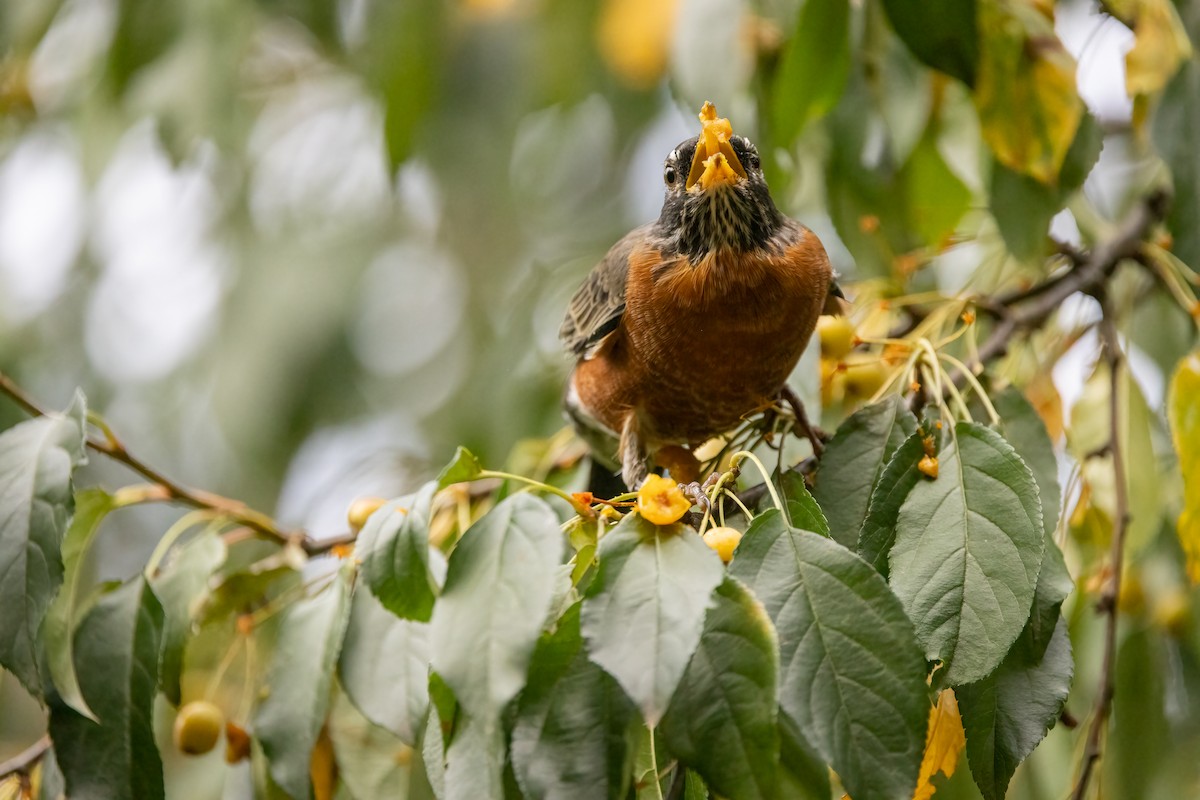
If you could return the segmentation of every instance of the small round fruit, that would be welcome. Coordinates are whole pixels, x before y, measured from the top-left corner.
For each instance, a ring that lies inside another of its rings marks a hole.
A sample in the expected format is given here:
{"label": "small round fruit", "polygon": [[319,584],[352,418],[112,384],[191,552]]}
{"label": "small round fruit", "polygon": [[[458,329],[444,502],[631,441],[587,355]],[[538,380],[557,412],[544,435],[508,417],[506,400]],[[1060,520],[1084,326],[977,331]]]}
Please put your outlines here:
{"label": "small round fruit", "polygon": [[199,755],[211,751],[219,739],[225,720],[221,710],[208,701],[194,701],[184,705],[180,710],[174,724],[173,733],[174,744],[180,752],[191,755]]}
{"label": "small round fruit", "polygon": [[357,531],[364,527],[370,516],[387,502],[384,498],[374,497],[360,497],[353,501],[347,512],[347,517],[349,524],[353,530]]}
{"label": "small round fruit", "polygon": [[743,536],[742,532],[730,527],[716,527],[707,531],[703,537],[705,544],[717,552],[723,562],[727,564],[732,560],[735,551]]}
{"label": "small round fruit", "polygon": [[879,360],[865,362],[847,363],[845,371],[845,389],[847,396],[856,399],[866,399],[874,395],[883,385],[887,377],[885,368]]}
{"label": "small round fruit", "polygon": [[828,359],[840,360],[850,353],[854,345],[855,329],[847,318],[840,316],[825,315],[818,318],[817,329],[820,345],[821,356]]}

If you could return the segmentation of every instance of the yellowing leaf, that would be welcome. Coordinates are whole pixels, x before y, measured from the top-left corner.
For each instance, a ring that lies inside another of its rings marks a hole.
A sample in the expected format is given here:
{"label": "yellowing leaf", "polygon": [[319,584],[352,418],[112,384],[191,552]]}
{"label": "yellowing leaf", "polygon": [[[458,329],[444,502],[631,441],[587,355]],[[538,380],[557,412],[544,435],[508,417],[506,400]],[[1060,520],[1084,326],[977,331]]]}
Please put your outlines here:
{"label": "yellowing leaf", "polygon": [[934,776],[939,772],[949,777],[953,775],[965,745],[965,735],[956,697],[952,689],[945,689],[940,692],[936,706],[930,710],[929,724],[924,755],[913,800],[927,800],[935,794],[936,788],[932,782]]}
{"label": "yellowing leaf", "polygon": [[[1125,465],[1129,518],[1126,545],[1130,553],[1138,552],[1153,540],[1161,525],[1163,488],[1153,442],[1156,415],[1152,412],[1137,383],[1126,368],[1119,376],[1119,423],[1122,455]],[[1110,453],[1100,454],[1110,441],[1110,379],[1107,366],[1101,362],[1086,382],[1081,396],[1072,408],[1067,436],[1069,449],[1081,463],[1081,475],[1091,490],[1091,504],[1107,522],[1092,526],[1092,532],[1107,535],[1116,516],[1115,495],[1115,475]]]}
{"label": "yellowing leaf", "polygon": [[620,80],[634,88],[650,88],[664,75],[678,5],[677,0],[606,0],[602,9],[597,32],[598,49],[607,66]]}
{"label": "yellowing leaf", "polygon": [[1171,382],[1168,403],[1168,414],[1175,446],[1184,480],[1184,507],[1177,523],[1178,536],[1185,553],[1188,575],[1193,585],[1200,584],[1200,351],[1196,351],[1184,358],[1177,367]]}
{"label": "yellowing leaf", "polygon": [[1172,0],[1122,0],[1114,5],[1114,11],[1135,33],[1134,45],[1126,55],[1126,92],[1132,98],[1161,91],[1192,52],[1191,45]]}
{"label": "yellowing leaf", "polygon": [[1051,186],[1057,183],[1059,172],[1083,115],[1084,108],[1076,90],[1074,61],[1054,32],[1053,24],[1030,0],[983,0],[979,6],[979,29],[981,36],[981,52],[978,77],[974,95],[984,138],[1001,164]]}

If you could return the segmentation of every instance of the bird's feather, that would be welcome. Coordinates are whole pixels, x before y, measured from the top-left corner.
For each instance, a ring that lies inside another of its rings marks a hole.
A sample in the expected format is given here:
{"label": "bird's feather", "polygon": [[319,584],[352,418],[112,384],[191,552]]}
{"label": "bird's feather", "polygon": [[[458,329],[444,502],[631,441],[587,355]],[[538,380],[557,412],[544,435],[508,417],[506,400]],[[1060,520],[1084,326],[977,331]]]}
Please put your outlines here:
{"label": "bird's feather", "polygon": [[579,359],[590,358],[606,338],[616,330],[625,311],[626,286],[629,272],[629,256],[637,245],[646,240],[653,224],[637,228],[614,245],[600,262],[592,270],[583,284],[572,298],[558,335],[564,346]]}

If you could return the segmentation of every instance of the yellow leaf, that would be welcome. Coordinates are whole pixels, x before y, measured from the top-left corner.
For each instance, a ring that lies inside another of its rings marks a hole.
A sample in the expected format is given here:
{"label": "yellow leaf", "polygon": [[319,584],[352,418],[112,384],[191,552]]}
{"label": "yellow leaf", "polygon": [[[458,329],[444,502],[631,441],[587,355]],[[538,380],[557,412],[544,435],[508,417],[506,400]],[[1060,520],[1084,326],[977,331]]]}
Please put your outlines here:
{"label": "yellow leaf", "polygon": [[1121,0],[1114,4],[1113,12],[1134,31],[1135,38],[1134,45],[1126,55],[1126,91],[1130,98],[1160,92],[1193,51],[1183,25],[1171,0]]}
{"label": "yellow leaf", "polygon": [[1188,574],[1193,585],[1200,584],[1200,351],[1196,351],[1181,360],[1171,381],[1168,402],[1168,414],[1174,443],[1184,481],[1184,507],[1177,523],[1177,532],[1185,554]]}
{"label": "yellow leaf", "polygon": [[940,691],[936,707],[931,708],[924,755],[913,800],[927,800],[935,794],[936,788],[932,782],[934,776],[940,772],[948,777],[953,775],[958,763],[960,755],[965,746],[965,736],[955,694],[951,688]]}
{"label": "yellow leaf", "polygon": [[1076,90],[1074,61],[1054,32],[1053,24],[1031,0],[983,0],[979,6],[979,30],[981,34],[979,71],[973,99],[979,114],[983,137],[999,161],[1010,169],[1030,176],[1047,185],[1055,185],[1065,156],[1074,138],[1083,113],[1083,104]]}
{"label": "yellow leaf", "polygon": [[677,11],[677,0],[606,0],[601,11],[597,33],[598,49],[609,69],[627,85],[642,89],[652,87],[664,74]]}

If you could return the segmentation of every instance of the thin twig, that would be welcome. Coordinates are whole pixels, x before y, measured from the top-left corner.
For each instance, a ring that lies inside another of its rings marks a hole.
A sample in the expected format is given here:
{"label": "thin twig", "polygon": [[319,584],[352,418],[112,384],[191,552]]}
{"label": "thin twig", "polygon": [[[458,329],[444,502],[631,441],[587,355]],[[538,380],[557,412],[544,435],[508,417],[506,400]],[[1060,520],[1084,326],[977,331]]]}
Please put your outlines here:
{"label": "thin twig", "polygon": [[27,774],[33,767],[45,754],[50,748],[52,744],[49,734],[45,734],[32,745],[20,753],[0,764],[0,781],[15,773]]}
{"label": "thin twig", "polygon": [[[1036,329],[1069,297],[1079,292],[1092,293],[1100,289],[1123,260],[1137,255],[1149,229],[1165,216],[1170,198],[1165,192],[1154,192],[1138,204],[1112,237],[1099,243],[1088,253],[1080,256],[1074,267],[1012,297],[1007,304],[995,299],[986,306],[994,309],[998,303],[1004,308],[993,330],[979,348],[977,361],[982,364],[1003,355],[1016,335]],[[956,371],[951,378],[957,382],[965,378]]]}
{"label": "thin twig", "polygon": [[[133,455],[106,425],[104,438],[86,437],[86,446],[122,464],[161,488],[164,494],[163,500],[176,502],[198,509],[209,509],[217,512],[237,524],[284,543],[298,542],[308,555],[322,554],[339,544],[346,543],[347,537],[317,540],[300,531],[285,531],[270,516],[249,507],[243,502],[210,492],[191,488],[175,481]],[[7,375],[0,371],[0,391],[32,416],[44,416],[48,413]]]}
{"label": "thin twig", "polygon": [[1118,403],[1121,392],[1121,369],[1123,361],[1116,329],[1108,303],[1104,302],[1104,315],[1099,328],[1110,373],[1110,438],[1108,453],[1112,460],[1115,484],[1115,516],[1110,558],[1112,571],[1097,603],[1099,612],[1106,615],[1105,635],[1098,693],[1092,715],[1079,778],[1072,795],[1073,800],[1083,800],[1091,778],[1102,753],[1101,741],[1111,709],[1114,690],[1114,679],[1118,615],[1118,597],[1122,573],[1124,546],[1129,520],[1129,512],[1126,481],[1126,467],[1120,437],[1120,408]]}

